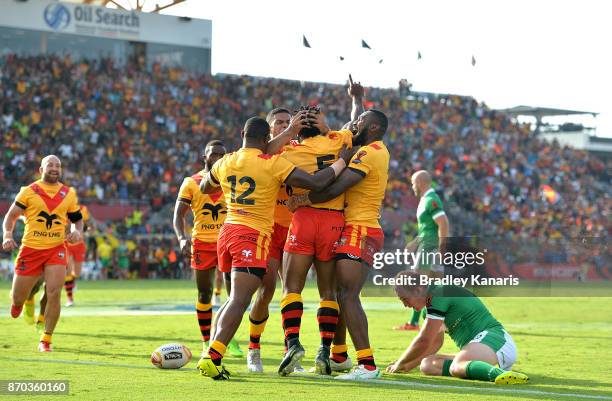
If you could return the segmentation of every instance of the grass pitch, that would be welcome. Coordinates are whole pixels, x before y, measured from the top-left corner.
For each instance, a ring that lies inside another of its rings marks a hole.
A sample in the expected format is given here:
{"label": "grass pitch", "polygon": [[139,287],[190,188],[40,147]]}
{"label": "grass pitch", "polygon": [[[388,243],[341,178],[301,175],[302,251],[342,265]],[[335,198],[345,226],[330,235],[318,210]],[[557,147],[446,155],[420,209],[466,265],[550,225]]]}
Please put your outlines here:
{"label": "grass pitch", "polygon": [[[69,399],[90,400],[229,400],[233,399],[298,401],[303,400],[489,400],[524,399],[545,400],[612,399],[612,298],[488,298],[484,301],[513,337],[520,351],[515,369],[527,373],[532,381],[530,385],[503,387],[487,383],[445,378],[424,377],[417,371],[401,375],[386,375],[374,383],[348,383],[309,375],[281,378],[275,373],[283,351],[282,333],[278,308],[279,290],[271,308],[270,319],[261,340],[265,373],[261,375],[246,374],[245,359],[225,358],[225,364],[233,374],[231,381],[215,382],[198,374],[195,367],[201,347],[199,332],[193,306],[196,297],[195,284],[188,281],[103,281],[99,282],[79,282],[75,308],[65,309],[54,336],[54,352],[46,355],[36,352],[38,336],[33,326],[26,325],[23,318],[11,319],[8,313],[10,283],[0,282],[0,359],[0,379],[43,380],[67,379],[70,383],[70,396],[52,396],[53,400]],[[392,331],[391,327],[406,320],[410,314],[395,298],[367,298],[363,300],[369,319],[371,341],[378,366],[383,368],[402,352],[416,333]],[[178,370],[161,370],[153,367],[148,358],[157,346],[169,342],[181,342],[192,350],[194,357],[188,365]],[[305,305],[301,338],[307,352],[303,367],[310,368],[319,342],[316,321],[317,289],[308,287],[304,293]],[[245,317],[237,335],[246,352],[248,338],[248,321]],[[452,353],[458,351],[448,337],[441,352]],[[0,398],[42,399],[50,396],[4,396]],[[349,344],[352,359],[355,354]]]}

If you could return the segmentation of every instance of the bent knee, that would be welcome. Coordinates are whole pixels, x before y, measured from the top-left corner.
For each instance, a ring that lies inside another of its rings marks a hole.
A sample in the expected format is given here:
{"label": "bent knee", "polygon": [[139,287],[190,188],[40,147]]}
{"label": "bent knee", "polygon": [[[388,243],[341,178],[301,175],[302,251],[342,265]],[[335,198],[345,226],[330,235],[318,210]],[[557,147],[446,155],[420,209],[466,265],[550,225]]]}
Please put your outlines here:
{"label": "bent knee", "polygon": [[421,362],[419,368],[421,372],[422,373],[426,375],[435,375],[437,374],[437,370],[435,369],[434,362],[434,358],[432,357],[425,357]]}
{"label": "bent knee", "polygon": [[460,378],[464,378],[466,376],[465,373],[465,366],[461,364],[453,362],[450,366],[449,371],[450,375],[454,377]]}

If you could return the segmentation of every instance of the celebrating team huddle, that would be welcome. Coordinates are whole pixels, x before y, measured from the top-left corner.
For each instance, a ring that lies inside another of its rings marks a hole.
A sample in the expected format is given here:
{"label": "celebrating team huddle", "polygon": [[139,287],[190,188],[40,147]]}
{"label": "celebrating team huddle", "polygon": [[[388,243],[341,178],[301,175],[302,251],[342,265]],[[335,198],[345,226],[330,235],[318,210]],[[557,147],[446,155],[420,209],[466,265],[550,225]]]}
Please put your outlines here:
{"label": "celebrating team huddle", "polygon": [[[371,380],[383,375],[375,360],[368,333],[368,320],[359,297],[377,253],[383,250],[384,235],[378,219],[387,186],[390,155],[383,140],[389,123],[385,114],[377,109],[363,110],[363,88],[350,80],[348,92],[354,102],[350,121],[340,130],[330,129],[320,108],[304,106],[293,114],[286,108],[271,109],[266,120],[255,116],[247,120],[241,133],[242,148],[229,154],[221,140],[208,142],[203,153],[204,168],[185,178],[177,196],[173,224],[182,254],[190,260],[197,286],[196,314],[202,342],[202,354],[197,366],[201,374],[216,380],[227,380],[231,376],[222,361],[226,354],[242,357],[243,353],[234,337],[250,305],[247,368],[249,372],[263,372],[262,339],[278,277],[283,282],[280,308],[286,351],[276,371],[283,377],[304,370],[301,365],[305,352],[300,335],[304,304],[302,294],[310,268],[315,268],[320,301],[316,315],[321,340],[311,371],[320,375],[349,371],[335,377],[341,380]],[[63,282],[70,291],[81,269],[84,208],[80,207],[74,190],[60,183],[61,161],[51,154],[41,161],[42,180],[22,189],[5,218],[3,247],[6,251],[17,247],[12,235],[16,219],[25,214],[26,230],[16,263],[11,316],[18,317],[42,281],[45,285],[44,333],[39,342],[39,351],[51,352],[51,338],[60,313],[60,290]],[[397,361],[387,368],[387,373],[399,373],[420,366],[424,374],[452,376],[508,384],[527,382],[527,376],[509,370],[517,356],[514,341],[477,298],[469,293],[461,293],[467,300],[459,302],[448,296],[448,289],[437,287],[413,288],[398,286],[395,291],[405,305],[416,309],[416,323],[423,308],[427,310],[427,319],[417,338]],[[224,276],[228,298],[213,317],[213,291],[216,273]],[[442,345],[445,328],[462,351],[456,356],[435,355]],[[357,353],[355,365],[348,354],[347,330]],[[66,278],[69,243],[75,264]],[[193,227],[189,235],[186,218],[190,209],[193,215]],[[463,319],[476,313],[480,319]]]}

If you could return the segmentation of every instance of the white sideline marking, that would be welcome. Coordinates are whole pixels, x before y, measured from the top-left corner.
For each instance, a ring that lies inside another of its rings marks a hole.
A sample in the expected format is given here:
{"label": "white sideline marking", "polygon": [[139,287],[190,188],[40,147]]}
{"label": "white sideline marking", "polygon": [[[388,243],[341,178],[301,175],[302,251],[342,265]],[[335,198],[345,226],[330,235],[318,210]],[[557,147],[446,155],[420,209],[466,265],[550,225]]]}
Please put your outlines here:
{"label": "white sideline marking", "polygon": [[[587,399],[612,400],[612,396],[582,394],[576,393],[562,393],[537,390],[519,389],[513,386],[513,388],[487,387],[477,387],[453,385],[421,383],[416,381],[371,379],[367,381],[354,381],[351,383],[360,384],[364,384],[373,383],[381,385],[391,385],[432,389],[445,389],[462,390],[468,392],[498,393],[510,395],[532,395],[553,397],[569,397],[573,399]],[[152,366],[139,365],[119,364],[96,361],[66,360],[60,359],[20,358],[10,358],[9,360],[24,362],[39,362],[97,366],[142,369],[157,369]],[[323,379],[324,380],[333,381],[333,379],[328,377],[312,375],[296,374],[288,377],[295,378],[301,378],[309,380]],[[195,373],[191,368],[175,370],[180,372]],[[277,377],[279,376],[268,373],[264,376]],[[347,383],[347,381],[337,381],[338,384],[343,383]],[[236,376],[250,376],[247,373]],[[263,375],[259,374],[251,377],[260,377]]]}

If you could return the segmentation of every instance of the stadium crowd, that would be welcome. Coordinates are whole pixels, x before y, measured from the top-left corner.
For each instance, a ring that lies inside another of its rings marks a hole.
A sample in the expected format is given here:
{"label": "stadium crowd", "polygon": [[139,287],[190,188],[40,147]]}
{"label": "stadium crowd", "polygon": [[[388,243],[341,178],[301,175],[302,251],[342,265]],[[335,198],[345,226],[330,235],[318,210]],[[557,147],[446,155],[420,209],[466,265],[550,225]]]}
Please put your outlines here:
{"label": "stadium crowd", "polygon": [[[295,109],[305,104],[322,106],[330,127],[339,128],[349,119],[350,103],[345,86],[233,75],[192,75],[177,68],[162,68],[156,65],[149,71],[136,64],[117,66],[109,59],[76,61],[67,56],[23,57],[9,54],[0,58],[0,131],[4,140],[0,156],[0,199],[11,201],[21,185],[36,178],[40,157],[55,152],[64,162],[64,181],[76,187],[82,201],[132,203],[149,206],[152,213],[174,203],[182,178],[201,168],[199,160],[204,144],[214,138],[223,139],[229,149],[239,148],[241,126],[248,117],[256,114],[263,116],[274,107],[283,106]],[[452,236],[479,234],[516,242],[544,238],[561,244],[581,236],[606,237],[610,229],[610,204],[612,159],[604,162],[584,152],[537,139],[528,124],[519,124],[509,116],[491,109],[469,97],[416,93],[400,97],[396,89],[367,88],[366,108],[374,106],[386,111],[391,123],[386,140],[391,154],[390,177],[384,209],[391,213],[416,207],[410,188],[410,177],[416,170],[427,169],[433,174],[437,191],[442,194],[449,214]],[[386,233],[391,242],[403,243],[405,234],[396,225]],[[152,233],[142,222],[132,227],[132,233]],[[553,196],[543,193],[543,184],[554,189]],[[168,216],[168,226],[152,229],[169,233],[171,220]]]}

